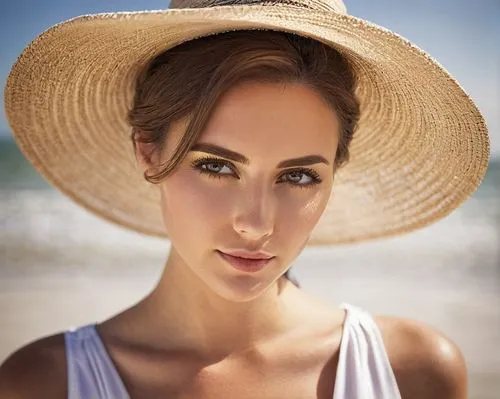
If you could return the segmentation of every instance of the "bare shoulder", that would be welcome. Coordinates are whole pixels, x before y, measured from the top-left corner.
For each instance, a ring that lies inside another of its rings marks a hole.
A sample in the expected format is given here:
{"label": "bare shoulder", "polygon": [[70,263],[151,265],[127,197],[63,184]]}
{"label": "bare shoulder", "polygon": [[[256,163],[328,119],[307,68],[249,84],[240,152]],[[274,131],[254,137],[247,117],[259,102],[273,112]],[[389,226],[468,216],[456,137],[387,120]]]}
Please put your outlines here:
{"label": "bare shoulder", "polygon": [[467,395],[467,371],[464,358],[457,345],[440,331],[419,321],[390,316],[378,315],[374,317],[380,329],[390,362],[395,374],[399,389],[403,398],[414,398],[465,399]]}
{"label": "bare shoulder", "polygon": [[57,334],[36,340],[20,348],[11,354],[0,366],[0,398],[24,399],[45,397],[44,398],[67,398],[67,389],[66,384],[67,378],[64,334]]}

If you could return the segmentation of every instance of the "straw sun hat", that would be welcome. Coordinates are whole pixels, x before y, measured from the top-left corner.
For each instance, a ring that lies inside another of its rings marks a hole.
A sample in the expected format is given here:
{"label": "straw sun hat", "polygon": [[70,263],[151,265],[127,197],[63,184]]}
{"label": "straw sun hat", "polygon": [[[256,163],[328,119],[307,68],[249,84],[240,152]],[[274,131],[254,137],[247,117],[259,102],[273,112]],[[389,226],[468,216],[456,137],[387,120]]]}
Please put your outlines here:
{"label": "straw sun hat", "polygon": [[48,181],[83,207],[112,222],[146,234],[166,237],[160,211],[158,187],[145,181],[135,160],[126,117],[132,101],[136,74],[150,58],[187,40],[221,32],[244,29],[266,29],[290,32],[313,38],[334,47],[349,59],[359,79],[358,95],[361,103],[361,118],[350,147],[351,161],[337,172],[330,201],[307,245],[347,243],[398,234],[425,226],[445,216],[467,199],[480,183],[487,168],[490,148],[486,125],[477,107],[456,81],[432,58],[407,40],[386,29],[347,14],[342,0],[275,0],[264,2],[253,0],[173,0],[169,10],[108,13],[82,16],[55,25],[36,38],[23,52],[13,66],[5,88],[6,115],[16,140],[23,153]]}

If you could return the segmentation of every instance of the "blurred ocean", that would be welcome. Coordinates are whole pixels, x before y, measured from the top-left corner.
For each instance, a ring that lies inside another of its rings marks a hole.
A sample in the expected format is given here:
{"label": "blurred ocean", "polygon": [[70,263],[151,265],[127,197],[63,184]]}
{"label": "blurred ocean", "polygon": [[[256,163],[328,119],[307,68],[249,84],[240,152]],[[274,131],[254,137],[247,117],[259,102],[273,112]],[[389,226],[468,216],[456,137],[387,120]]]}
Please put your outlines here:
{"label": "blurred ocean", "polygon": [[[76,205],[46,183],[24,158],[13,141],[9,139],[0,140],[0,245],[3,266],[17,267],[19,262],[26,263],[25,258],[29,253],[23,253],[23,259],[18,258],[16,247],[20,252],[29,247],[29,252],[47,255],[51,248],[65,248],[65,253],[72,245],[77,252],[77,247],[85,251],[87,257],[92,255],[88,250],[113,252],[127,246],[128,250],[142,252],[147,249],[160,248],[163,255],[165,248],[164,241],[136,235],[101,220]],[[499,262],[500,214],[500,160],[491,163],[483,183],[467,202],[450,216],[428,228],[408,235],[398,243],[401,253],[405,253],[408,246],[430,255],[433,264],[448,263],[450,257],[459,262],[454,268],[468,267],[477,268],[477,274],[497,267]],[[385,250],[385,243],[395,241],[391,239],[368,244],[377,247],[381,243],[381,249]],[[50,263],[58,260],[49,256]],[[390,260],[396,262],[401,261],[397,257]],[[22,267],[36,267],[28,264]],[[460,255],[457,260],[454,255]]]}
{"label": "blurred ocean", "polygon": [[[470,378],[470,398],[475,399],[492,399],[500,396],[500,160],[491,163],[483,184],[460,208],[444,219],[426,228],[403,236],[352,246],[305,249],[293,265],[293,271],[304,289],[333,304],[349,302],[374,312],[398,315],[421,320],[438,328],[457,342],[466,357]],[[24,158],[12,140],[0,140],[0,327],[0,361],[17,347],[30,340],[60,330],[105,318],[138,300],[152,288],[164,264],[169,248],[168,242],[127,231],[100,219],[76,205],[46,183]]]}

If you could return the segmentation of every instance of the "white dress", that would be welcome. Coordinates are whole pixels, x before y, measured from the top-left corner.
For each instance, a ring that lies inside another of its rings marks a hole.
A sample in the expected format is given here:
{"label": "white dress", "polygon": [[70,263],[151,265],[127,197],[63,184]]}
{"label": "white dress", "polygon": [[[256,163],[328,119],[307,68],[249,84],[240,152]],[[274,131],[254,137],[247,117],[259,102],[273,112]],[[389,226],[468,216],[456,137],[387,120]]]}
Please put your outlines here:
{"label": "white dress", "polygon": [[[340,348],[339,360],[335,380],[335,388],[333,399],[401,399],[393,371],[389,362],[379,329],[371,315],[360,308],[346,304],[342,304],[347,311]],[[125,387],[104,346],[95,328],[95,324],[90,324],[65,333],[65,339],[68,373],[68,399],[130,399]]]}

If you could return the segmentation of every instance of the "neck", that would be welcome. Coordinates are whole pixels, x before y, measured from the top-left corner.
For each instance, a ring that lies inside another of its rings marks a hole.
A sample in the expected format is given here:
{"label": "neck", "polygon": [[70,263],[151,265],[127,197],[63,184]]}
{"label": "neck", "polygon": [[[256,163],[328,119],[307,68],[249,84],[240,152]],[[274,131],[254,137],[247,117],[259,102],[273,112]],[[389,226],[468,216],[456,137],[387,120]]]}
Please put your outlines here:
{"label": "neck", "polygon": [[157,332],[157,338],[171,337],[175,342],[170,341],[167,345],[192,351],[210,357],[224,357],[254,349],[260,344],[278,337],[293,327],[301,324],[300,316],[297,312],[297,301],[301,291],[285,278],[281,277],[256,298],[242,302],[236,302],[223,298],[208,287],[182,260],[172,247],[167,264],[157,286],[141,305],[141,312],[147,319],[144,325],[148,326],[151,336]]}

